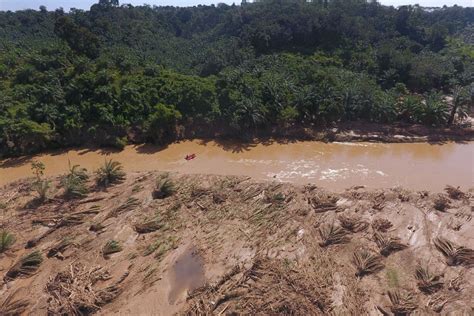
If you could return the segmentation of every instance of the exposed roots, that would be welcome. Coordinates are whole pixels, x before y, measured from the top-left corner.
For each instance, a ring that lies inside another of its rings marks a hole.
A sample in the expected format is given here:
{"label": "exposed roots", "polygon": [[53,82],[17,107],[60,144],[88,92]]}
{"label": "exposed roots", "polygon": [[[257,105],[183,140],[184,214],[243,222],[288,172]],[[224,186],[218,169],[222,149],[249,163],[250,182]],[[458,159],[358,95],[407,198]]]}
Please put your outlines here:
{"label": "exposed roots", "polygon": [[117,297],[121,291],[119,284],[122,280],[102,289],[96,289],[95,286],[98,281],[110,280],[109,272],[100,267],[88,269],[83,265],[79,263],[70,264],[70,269],[59,273],[54,277],[50,279],[46,286],[46,291],[49,295],[48,304],[48,313],[51,315],[85,315],[93,313],[99,310],[101,306],[105,305]]}
{"label": "exposed roots", "polygon": [[26,278],[32,276],[38,269],[43,260],[43,258],[39,251],[35,251],[23,257],[13,266],[9,269],[4,278],[5,281],[9,281],[18,278]]}
{"label": "exposed roots", "polygon": [[345,230],[341,227],[337,226],[333,223],[329,223],[331,224],[322,224],[319,228],[319,233],[322,241],[318,244],[322,247],[326,247],[330,245],[335,244],[345,243],[349,241],[349,239],[347,236],[347,231]]}
{"label": "exposed roots", "polygon": [[421,291],[425,293],[430,294],[434,293],[440,290],[444,285],[444,283],[442,279],[442,275],[436,274],[431,272],[428,267],[418,264],[415,270],[415,278],[417,279],[417,283],[418,287]]}
{"label": "exposed roots", "polygon": [[377,272],[384,268],[383,257],[377,254],[375,254],[365,249],[360,249],[355,251],[353,255],[353,263],[356,268],[356,276],[361,277],[373,273]]}
{"label": "exposed roots", "polygon": [[445,238],[441,237],[436,237],[433,241],[436,248],[446,257],[446,261],[447,265],[452,266],[461,265],[470,267],[474,265],[474,250],[462,246],[458,246]]}
{"label": "exposed roots", "polygon": [[418,305],[416,301],[416,298],[414,293],[410,291],[392,290],[394,291],[388,291],[388,295],[390,300],[392,304],[390,308],[392,312],[397,316],[408,315],[416,309]]}
{"label": "exposed roots", "polygon": [[343,214],[338,217],[338,218],[343,228],[354,233],[363,231],[367,229],[369,225],[368,222],[361,220],[360,217],[351,217]]}
{"label": "exposed roots", "polygon": [[394,252],[402,250],[407,248],[408,246],[402,243],[401,242],[400,238],[396,237],[387,236],[381,233],[376,231],[374,234],[374,238],[376,243],[380,250],[380,252],[383,256],[387,256]]}

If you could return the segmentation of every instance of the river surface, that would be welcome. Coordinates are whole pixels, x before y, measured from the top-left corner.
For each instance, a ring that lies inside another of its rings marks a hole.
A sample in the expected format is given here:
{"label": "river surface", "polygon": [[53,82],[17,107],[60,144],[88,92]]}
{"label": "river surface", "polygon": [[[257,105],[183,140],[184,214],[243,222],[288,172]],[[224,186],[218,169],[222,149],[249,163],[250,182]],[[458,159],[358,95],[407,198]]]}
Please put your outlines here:
{"label": "river surface", "polygon": [[[69,160],[72,164],[79,164],[92,172],[108,158],[120,161],[127,172],[158,170],[177,171],[183,173],[200,173],[250,176],[256,179],[286,181],[301,184],[311,183],[334,190],[342,190],[354,185],[365,185],[372,188],[389,187],[400,185],[409,189],[422,190],[441,191],[447,183],[466,189],[474,186],[474,142],[464,143],[446,143],[441,145],[424,143],[327,143],[312,141],[277,143],[240,144],[233,142],[197,141],[184,141],[162,148],[150,145],[127,146],[123,151],[112,151],[100,149],[78,149],[57,151],[43,154],[0,161],[0,185],[22,178],[31,176],[30,162],[34,160],[42,161],[46,166],[46,175],[58,175],[67,172]],[[195,152],[196,158],[190,161],[185,161],[184,156]]]}

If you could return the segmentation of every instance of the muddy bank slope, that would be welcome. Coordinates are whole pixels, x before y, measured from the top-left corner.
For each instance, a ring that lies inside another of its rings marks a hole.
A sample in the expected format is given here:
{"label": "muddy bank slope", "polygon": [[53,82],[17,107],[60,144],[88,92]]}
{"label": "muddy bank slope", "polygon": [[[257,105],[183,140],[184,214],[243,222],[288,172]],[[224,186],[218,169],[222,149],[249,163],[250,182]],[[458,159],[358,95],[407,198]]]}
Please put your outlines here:
{"label": "muddy bank slope", "polygon": [[[473,311],[474,283],[474,265],[473,194],[451,190],[450,195],[408,191],[400,188],[373,190],[357,187],[335,194],[316,187],[256,181],[241,177],[169,174],[151,172],[128,174],[125,181],[106,190],[91,191],[86,198],[71,200],[63,199],[58,177],[53,180],[54,191],[47,203],[34,203],[35,195],[27,182],[17,182],[0,189],[1,229],[14,235],[16,241],[0,254],[0,275],[2,279],[0,314],[15,313],[30,315],[62,314],[141,315],[199,314],[230,315],[237,313],[323,315],[330,313],[360,315],[366,313],[374,315],[420,312],[426,314],[453,312],[468,314]],[[172,181],[175,191],[166,198],[155,191],[157,179]]]}

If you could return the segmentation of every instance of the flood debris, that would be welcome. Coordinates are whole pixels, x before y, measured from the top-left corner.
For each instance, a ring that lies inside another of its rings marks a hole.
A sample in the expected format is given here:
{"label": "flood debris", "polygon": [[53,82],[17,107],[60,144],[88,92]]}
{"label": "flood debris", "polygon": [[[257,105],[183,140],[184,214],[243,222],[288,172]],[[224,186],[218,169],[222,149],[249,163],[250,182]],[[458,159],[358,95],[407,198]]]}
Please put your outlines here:
{"label": "flood debris", "polygon": [[101,266],[92,267],[88,267],[80,263],[72,263],[69,268],[58,273],[53,277],[50,278],[46,285],[46,292],[48,295],[48,314],[53,315],[85,315],[93,313],[97,311],[106,304],[114,300],[121,292],[120,284],[123,280],[122,279],[103,288],[100,288],[96,285],[101,281],[106,281],[111,279],[109,272]]}

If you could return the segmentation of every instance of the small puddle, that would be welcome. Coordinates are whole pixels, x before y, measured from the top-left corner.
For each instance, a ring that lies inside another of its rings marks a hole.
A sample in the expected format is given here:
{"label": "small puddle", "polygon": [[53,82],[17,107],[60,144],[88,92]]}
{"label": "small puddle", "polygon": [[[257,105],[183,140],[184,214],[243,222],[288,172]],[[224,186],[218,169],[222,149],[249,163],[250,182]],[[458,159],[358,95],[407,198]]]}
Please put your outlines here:
{"label": "small puddle", "polygon": [[170,304],[174,304],[179,300],[185,298],[188,292],[193,290],[205,284],[204,265],[203,260],[195,247],[189,247],[185,252],[180,255],[174,264],[170,272],[171,276],[171,289],[168,298]]}

